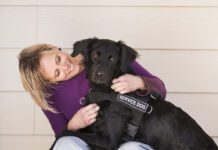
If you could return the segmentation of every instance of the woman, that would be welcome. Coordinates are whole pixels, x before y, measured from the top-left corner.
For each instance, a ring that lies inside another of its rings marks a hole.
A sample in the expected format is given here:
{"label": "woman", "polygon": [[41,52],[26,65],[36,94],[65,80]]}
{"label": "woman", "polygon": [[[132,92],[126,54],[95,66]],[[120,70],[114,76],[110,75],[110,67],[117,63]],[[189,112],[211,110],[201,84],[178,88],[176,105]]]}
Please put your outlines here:
{"label": "woman", "polygon": [[[22,83],[25,89],[32,97],[38,106],[40,106],[47,117],[56,136],[58,135],[66,128],[70,130],[78,130],[86,127],[95,122],[100,108],[95,104],[84,106],[83,105],[84,96],[89,92],[88,80],[86,78],[86,73],[84,69],[84,65],[81,63],[83,58],[81,54],[76,57],[73,57],[61,51],[61,49],[55,46],[47,44],[38,44],[26,48],[21,51],[19,55],[19,67]],[[113,85],[110,87],[115,91],[124,94],[132,91],[136,91],[140,94],[150,94],[155,97],[165,98],[166,94],[166,90],[162,81],[158,78],[154,76],[140,66],[136,61],[130,64],[137,76],[126,74],[118,78],[113,80]],[[54,148],[56,150],[63,150],[74,149],[79,150],[81,149],[86,150],[90,149],[86,143],[77,137],[69,136],[71,137],[64,137],[58,140]],[[152,148],[148,145],[137,142],[127,142],[120,146],[119,150],[131,149],[138,150],[144,149],[151,150]]]}

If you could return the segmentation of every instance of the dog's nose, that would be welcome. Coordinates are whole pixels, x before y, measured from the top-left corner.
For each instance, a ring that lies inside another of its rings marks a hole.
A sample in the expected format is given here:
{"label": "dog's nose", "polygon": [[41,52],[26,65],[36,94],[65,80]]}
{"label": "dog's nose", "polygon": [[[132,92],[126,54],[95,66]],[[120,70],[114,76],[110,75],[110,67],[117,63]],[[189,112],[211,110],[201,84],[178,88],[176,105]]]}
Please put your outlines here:
{"label": "dog's nose", "polygon": [[101,72],[96,72],[96,77],[100,78],[103,77],[103,73]]}

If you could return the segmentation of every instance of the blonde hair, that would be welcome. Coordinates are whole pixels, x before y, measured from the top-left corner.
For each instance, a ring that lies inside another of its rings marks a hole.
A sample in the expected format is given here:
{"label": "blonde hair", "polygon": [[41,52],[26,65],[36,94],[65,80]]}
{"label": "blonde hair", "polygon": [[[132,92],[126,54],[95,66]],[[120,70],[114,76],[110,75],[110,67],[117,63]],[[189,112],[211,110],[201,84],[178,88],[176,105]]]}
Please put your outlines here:
{"label": "blonde hair", "polygon": [[44,53],[52,50],[53,49],[46,44],[37,44],[26,48],[21,51],[18,57],[19,61],[19,68],[22,84],[24,88],[31,96],[37,105],[43,109],[46,110],[53,112],[57,112],[56,111],[49,103],[46,99],[50,96],[49,90],[50,84],[48,81],[44,80],[40,72],[40,60],[43,54]]}

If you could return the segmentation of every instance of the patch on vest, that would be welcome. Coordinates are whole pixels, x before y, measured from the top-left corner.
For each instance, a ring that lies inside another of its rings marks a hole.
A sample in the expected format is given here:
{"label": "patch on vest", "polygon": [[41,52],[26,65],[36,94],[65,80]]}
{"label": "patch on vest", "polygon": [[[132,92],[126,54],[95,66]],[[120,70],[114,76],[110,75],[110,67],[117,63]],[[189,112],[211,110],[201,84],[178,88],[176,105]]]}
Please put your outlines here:
{"label": "patch on vest", "polygon": [[132,97],[125,95],[118,94],[117,99],[119,102],[124,103],[130,106],[131,107],[132,107],[142,112],[146,113],[147,110],[149,105],[146,103],[140,100],[133,97]]}

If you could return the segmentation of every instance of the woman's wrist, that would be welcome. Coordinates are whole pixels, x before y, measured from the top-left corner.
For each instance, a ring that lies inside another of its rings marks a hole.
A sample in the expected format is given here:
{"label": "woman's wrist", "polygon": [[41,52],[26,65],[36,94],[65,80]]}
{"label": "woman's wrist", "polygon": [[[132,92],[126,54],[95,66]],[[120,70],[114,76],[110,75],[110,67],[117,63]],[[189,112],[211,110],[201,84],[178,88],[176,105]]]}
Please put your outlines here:
{"label": "woman's wrist", "polygon": [[137,94],[141,96],[145,96],[148,95],[149,91],[150,93],[150,88],[146,77],[142,76],[137,76],[140,78],[139,87],[136,92]]}
{"label": "woman's wrist", "polygon": [[75,126],[77,125],[71,122],[69,122],[67,126],[67,129],[72,131],[76,131],[79,130],[79,127]]}
{"label": "woman's wrist", "polygon": [[146,87],[145,82],[142,78],[143,77],[137,76],[139,81],[137,82],[139,83],[138,86],[138,90],[146,90],[147,88],[146,89],[147,85]]}

